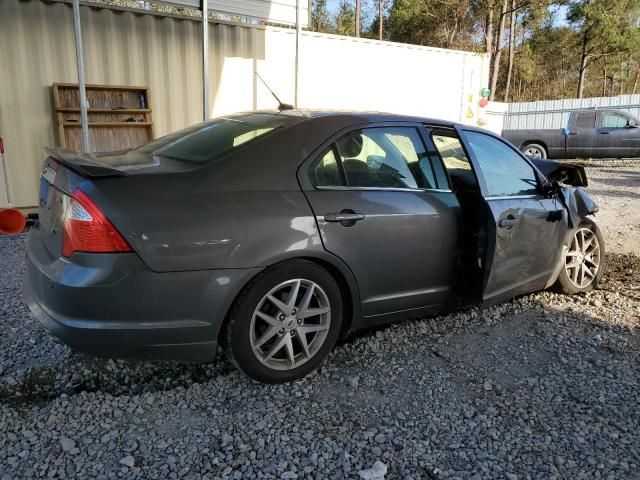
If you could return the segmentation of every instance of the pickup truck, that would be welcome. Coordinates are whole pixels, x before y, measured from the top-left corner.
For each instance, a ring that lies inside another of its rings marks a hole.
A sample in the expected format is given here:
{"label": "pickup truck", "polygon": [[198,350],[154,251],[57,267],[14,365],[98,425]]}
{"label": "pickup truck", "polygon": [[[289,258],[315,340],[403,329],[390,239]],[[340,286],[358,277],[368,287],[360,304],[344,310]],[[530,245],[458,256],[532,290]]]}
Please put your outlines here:
{"label": "pickup truck", "polygon": [[640,120],[629,114],[618,110],[595,109],[571,111],[567,127],[559,129],[511,129],[503,130],[502,136],[518,147],[525,154],[532,157],[544,159],[597,158],[617,158],[640,157]]}

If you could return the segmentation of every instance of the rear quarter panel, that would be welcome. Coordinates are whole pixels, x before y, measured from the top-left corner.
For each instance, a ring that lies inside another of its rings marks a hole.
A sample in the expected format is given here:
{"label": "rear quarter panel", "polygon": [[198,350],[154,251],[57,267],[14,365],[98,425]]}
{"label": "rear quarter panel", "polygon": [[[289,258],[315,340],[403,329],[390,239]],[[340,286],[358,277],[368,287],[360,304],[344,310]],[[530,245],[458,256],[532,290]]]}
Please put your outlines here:
{"label": "rear quarter panel", "polygon": [[228,268],[250,268],[264,266],[285,252],[313,250],[322,248],[314,217],[304,196],[300,191],[282,192],[269,191],[223,192],[212,191],[180,193],[159,187],[140,192],[133,189],[114,199],[101,196],[98,187],[92,194],[104,204],[109,204],[109,217],[125,237],[134,250],[151,270],[160,272]]}

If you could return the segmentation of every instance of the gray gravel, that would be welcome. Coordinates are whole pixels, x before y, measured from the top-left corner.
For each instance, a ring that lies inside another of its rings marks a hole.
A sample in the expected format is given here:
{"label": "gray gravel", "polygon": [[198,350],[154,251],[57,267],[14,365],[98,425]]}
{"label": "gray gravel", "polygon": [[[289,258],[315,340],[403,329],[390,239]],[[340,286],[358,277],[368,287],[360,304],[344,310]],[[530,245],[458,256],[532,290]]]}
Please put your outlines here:
{"label": "gray gravel", "polygon": [[31,317],[21,299],[24,237],[0,237],[0,478],[276,478],[527,479],[617,479],[640,478],[640,332],[640,258],[631,256],[612,256],[609,272],[600,290],[586,296],[566,297],[547,292],[532,295],[482,311],[476,309],[397,325],[352,337],[337,347],[319,373],[285,386],[267,386],[254,383],[231,368],[223,357],[213,364],[144,363],[98,360],[73,353],[65,346],[55,344]]}
{"label": "gray gravel", "polygon": [[[633,253],[640,254],[640,160],[628,160],[626,161],[615,161],[585,162],[589,184],[588,192],[595,197],[601,209],[596,218],[605,238],[608,251],[620,253]],[[594,164],[599,166],[594,169]]]}

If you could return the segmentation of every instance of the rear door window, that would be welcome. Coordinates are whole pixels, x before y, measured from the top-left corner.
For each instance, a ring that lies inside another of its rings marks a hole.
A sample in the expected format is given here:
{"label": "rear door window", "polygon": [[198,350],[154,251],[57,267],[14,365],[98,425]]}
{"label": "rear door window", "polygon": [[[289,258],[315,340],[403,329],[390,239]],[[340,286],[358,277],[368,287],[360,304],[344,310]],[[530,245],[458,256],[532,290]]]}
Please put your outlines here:
{"label": "rear door window", "polygon": [[428,163],[421,165],[420,160],[426,157],[425,148],[417,129],[410,127],[373,127],[349,132],[335,142],[344,171],[347,185],[357,187],[386,188],[434,188],[433,173]]}
{"label": "rear door window", "polygon": [[333,146],[320,158],[313,168],[312,176],[313,184],[316,186],[344,186],[345,184]]}

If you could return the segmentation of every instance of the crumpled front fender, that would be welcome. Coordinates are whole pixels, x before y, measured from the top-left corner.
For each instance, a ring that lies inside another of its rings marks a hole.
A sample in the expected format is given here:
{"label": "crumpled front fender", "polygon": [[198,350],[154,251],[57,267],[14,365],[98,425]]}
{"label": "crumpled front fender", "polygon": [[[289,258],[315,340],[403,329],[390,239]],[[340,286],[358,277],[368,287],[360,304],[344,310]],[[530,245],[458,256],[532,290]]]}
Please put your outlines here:
{"label": "crumpled front fender", "polygon": [[563,187],[560,192],[560,195],[567,209],[569,217],[569,226],[573,228],[579,225],[582,219],[588,215],[597,213],[599,211],[599,207],[595,200],[590,197],[586,190],[580,187]]}

